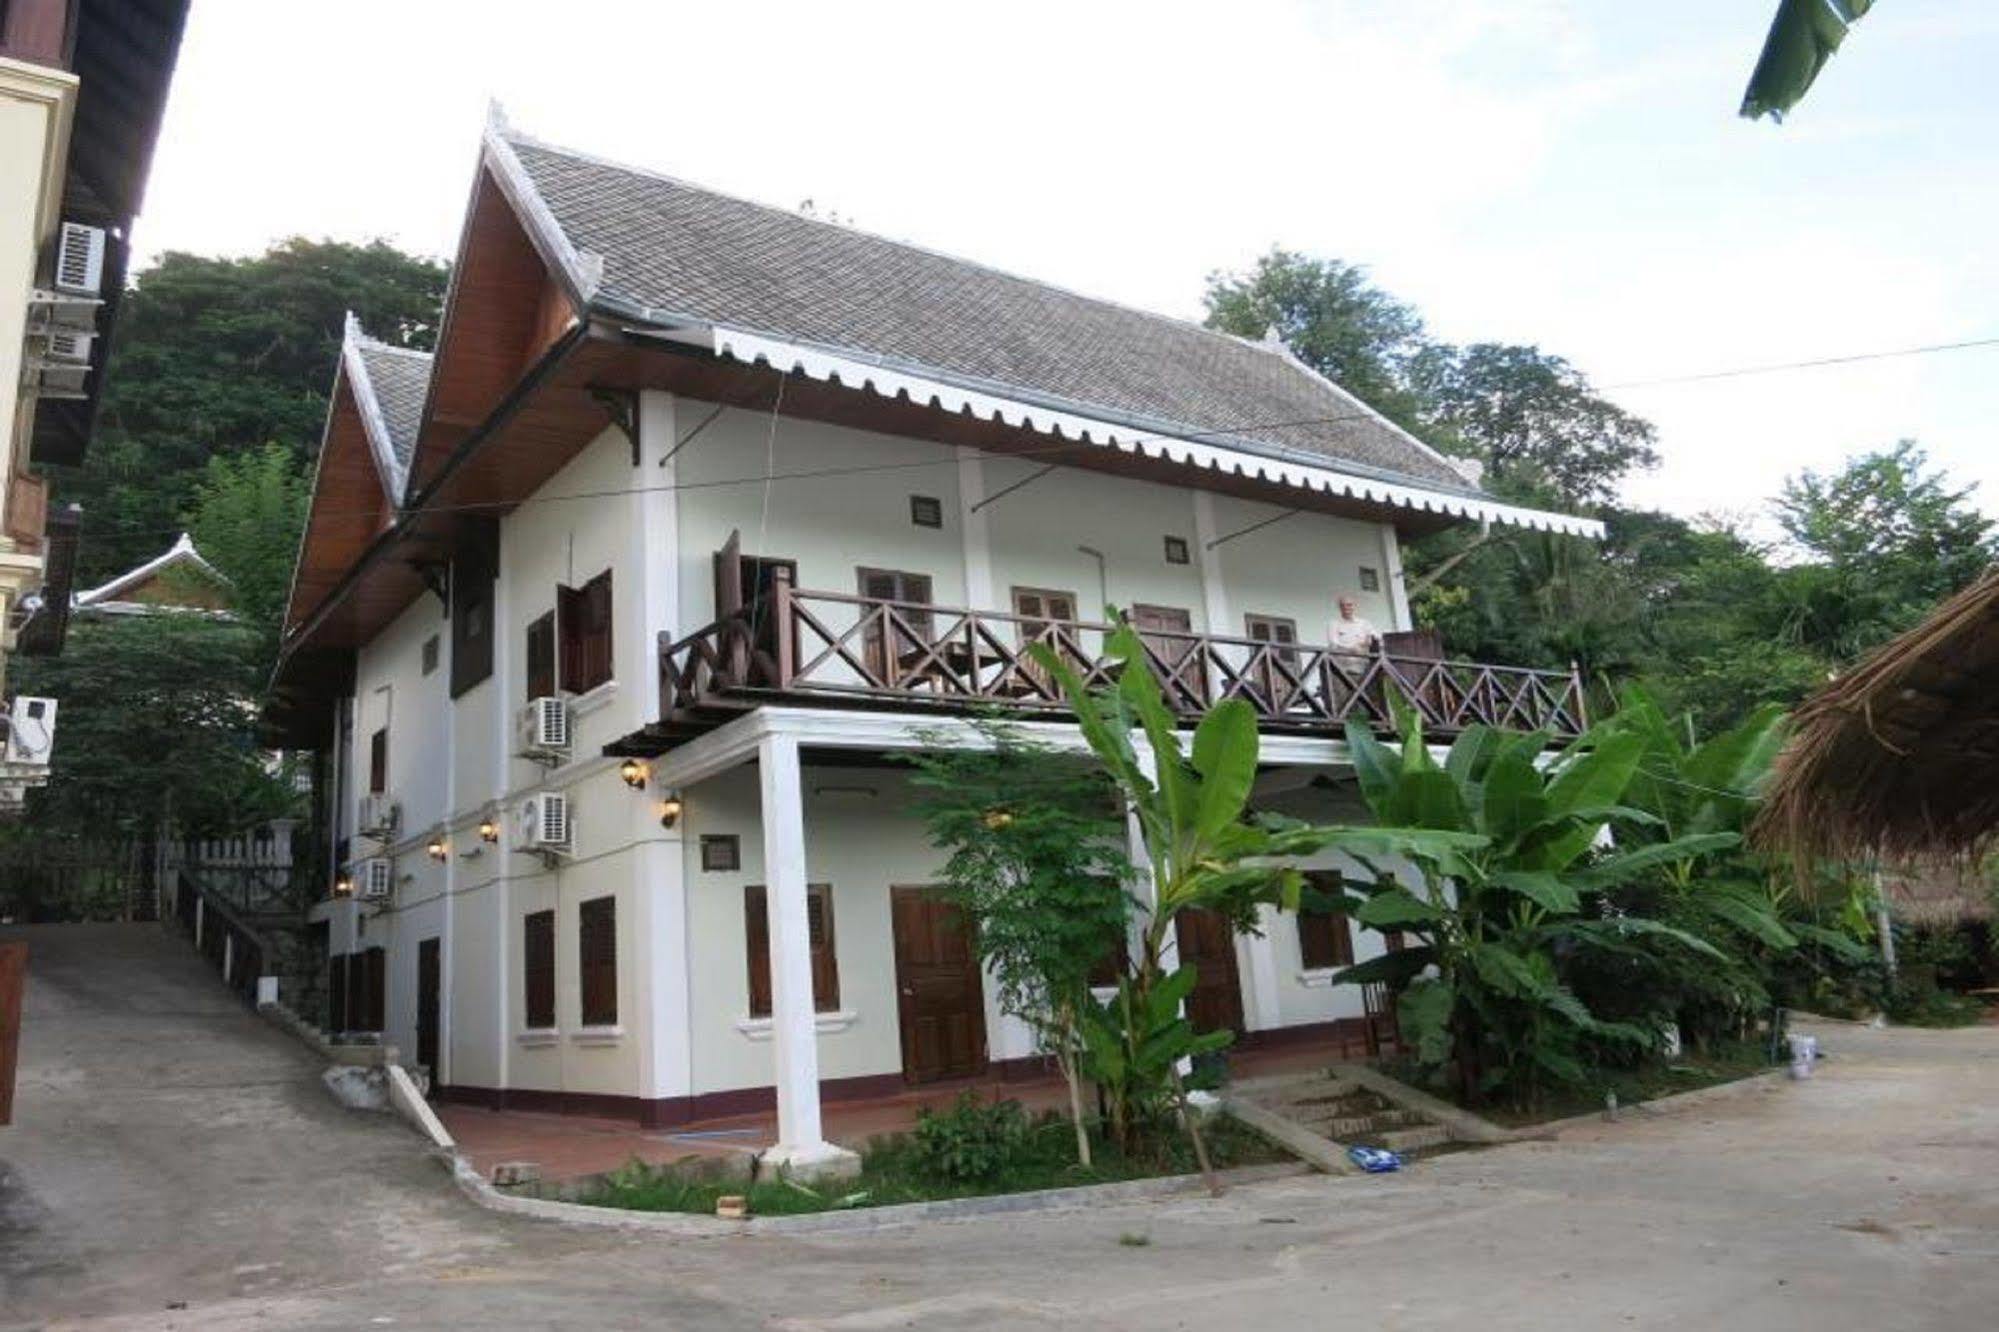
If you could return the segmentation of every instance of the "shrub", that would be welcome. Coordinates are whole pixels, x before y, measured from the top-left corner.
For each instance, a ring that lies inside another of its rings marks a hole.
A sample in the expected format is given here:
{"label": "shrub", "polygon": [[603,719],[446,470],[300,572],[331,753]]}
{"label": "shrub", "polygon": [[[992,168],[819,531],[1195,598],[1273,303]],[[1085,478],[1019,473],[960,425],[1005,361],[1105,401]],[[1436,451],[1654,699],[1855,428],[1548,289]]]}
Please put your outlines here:
{"label": "shrub", "polygon": [[1026,1148],[1031,1126],[1019,1103],[1012,1100],[981,1101],[975,1092],[966,1091],[948,1111],[921,1110],[910,1136],[912,1166],[923,1174],[944,1181],[962,1183],[990,1182],[1017,1163]]}

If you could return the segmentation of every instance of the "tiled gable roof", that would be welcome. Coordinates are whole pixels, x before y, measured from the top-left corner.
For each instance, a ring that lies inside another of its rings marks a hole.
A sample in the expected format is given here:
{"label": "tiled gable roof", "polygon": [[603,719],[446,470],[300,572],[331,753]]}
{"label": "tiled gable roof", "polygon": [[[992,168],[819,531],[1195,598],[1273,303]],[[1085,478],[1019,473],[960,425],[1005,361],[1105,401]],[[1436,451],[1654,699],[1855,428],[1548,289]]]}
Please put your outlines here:
{"label": "tiled gable roof", "polygon": [[616,165],[509,134],[506,143],[572,248],[603,263],[597,299],[820,346],[1086,414],[1108,414],[1140,427],[1308,461],[1337,463],[1459,493],[1478,493],[1449,463],[1277,348],[1258,345],[1181,321],[1098,300],[852,229],[712,192],[667,177]]}
{"label": "tiled gable roof", "polygon": [[364,364],[387,434],[400,479],[407,476],[414,450],[431,372],[432,357],[427,353],[399,348],[366,337],[356,338],[356,348]]}

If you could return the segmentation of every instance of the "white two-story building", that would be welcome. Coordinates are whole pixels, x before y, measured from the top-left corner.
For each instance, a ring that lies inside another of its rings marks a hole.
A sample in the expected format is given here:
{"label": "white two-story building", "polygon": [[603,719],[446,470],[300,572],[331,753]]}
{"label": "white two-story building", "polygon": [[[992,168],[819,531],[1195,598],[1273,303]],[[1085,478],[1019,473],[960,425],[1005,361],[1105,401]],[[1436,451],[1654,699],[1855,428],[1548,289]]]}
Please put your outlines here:
{"label": "white two-story building", "polygon": [[[820,1101],[1034,1066],[1028,1033],[996,1010],[962,927],[930,888],[942,859],[910,812],[898,751],[967,736],[973,707],[1008,709],[1059,745],[1080,747],[1048,682],[1021,654],[1036,639],[1094,666],[1112,612],[1140,626],[1175,701],[1190,718],[1217,697],[1248,697],[1266,719],[1264,804],[1325,821],[1354,814],[1341,729],[1350,715],[1386,722],[1392,696],[1421,710],[1439,735],[1475,720],[1572,733],[1583,721],[1574,675],[1452,663],[1409,623],[1397,542],[1453,522],[1493,522],[1593,534],[1594,523],[1494,502],[1459,469],[1285,352],[537,142],[495,123],[485,137],[435,355],[391,349],[351,328],[337,377],[271,716],[275,731],[324,750],[338,890],[326,905],[337,1026],[378,1032],[431,1072],[438,1095],[482,1104],[613,1112],[664,1125],[777,1104],[781,1160],[821,1158]],[[1358,1029],[1362,996],[1329,980],[1361,945],[1343,920],[1272,916],[1250,937],[1195,920],[1179,942],[1201,969],[1196,1020],[1238,1028],[1247,1043],[1336,1037]],[[1378,647],[1326,649],[1342,595],[1382,634]]]}

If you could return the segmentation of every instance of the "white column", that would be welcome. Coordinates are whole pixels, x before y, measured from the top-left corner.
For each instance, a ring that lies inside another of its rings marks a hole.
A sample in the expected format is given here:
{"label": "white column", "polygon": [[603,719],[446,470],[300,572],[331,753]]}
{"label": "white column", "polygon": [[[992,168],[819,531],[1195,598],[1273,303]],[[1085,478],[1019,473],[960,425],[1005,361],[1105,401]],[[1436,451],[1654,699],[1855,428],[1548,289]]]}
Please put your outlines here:
{"label": "white column", "polygon": [[1384,591],[1390,603],[1393,627],[1397,631],[1409,631],[1413,626],[1404,572],[1399,549],[1399,536],[1391,523],[1381,523],[1380,530],[1383,558]]}
{"label": "white column", "polygon": [[987,498],[982,451],[968,446],[957,446],[961,530],[963,546],[965,605],[974,610],[1004,609],[995,600],[988,520],[986,510],[977,507]]}
{"label": "white column", "polygon": [[1198,551],[1207,633],[1233,636],[1241,632],[1241,626],[1236,624],[1229,601],[1223,575],[1220,549],[1211,547],[1219,535],[1214,506],[1215,496],[1209,491],[1197,489],[1193,491],[1195,535]]}
{"label": "white column", "polygon": [[639,393],[636,427],[640,438],[640,465],[633,471],[631,500],[633,584],[638,595],[636,623],[638,629],[622,668],[634,682],[640,723],[650,722],[659,716],[658,642],[662,633],[675,634],[681,632],[678,501],[676,461],[668,461],[674,447],[677,425],[676,399],[656,389]]}
{"label": "white column", "polygon": [[1283,926],[1285,914],[1275,905],[1265,904],[1259,907],[1259,928],[1257,933],[1237,935],[1239,959],[1249,980],[1251,1005],[1249,1014],[1251,1030],[1266,1030],[1282,1026],[1279,975],[1275,943],[1275,931]]}
{"label": "white column", "polygon": [[[652,837],[637,844],[632,852],[635,937],[640,964],[638,1001],[645,1020],[640,1031],[642,1096],[650,1100],[682,1098],[692,1094],[690,1008],[688,984],[690,952],[687,924],[683,841],[677,830],[661,836],[655,822]],[[634,801],[650,810],[655,802]]]}
{"label": "white column", "polygon": [[824,1140],[822,1131],[808,912],[800,755],[795,737],[776,735],[764,738],[759,745],[775,1078],[778,1118],[778,1143],[764,1153],[763,1160],[805,1178],[859,1173],[859,1157]]}

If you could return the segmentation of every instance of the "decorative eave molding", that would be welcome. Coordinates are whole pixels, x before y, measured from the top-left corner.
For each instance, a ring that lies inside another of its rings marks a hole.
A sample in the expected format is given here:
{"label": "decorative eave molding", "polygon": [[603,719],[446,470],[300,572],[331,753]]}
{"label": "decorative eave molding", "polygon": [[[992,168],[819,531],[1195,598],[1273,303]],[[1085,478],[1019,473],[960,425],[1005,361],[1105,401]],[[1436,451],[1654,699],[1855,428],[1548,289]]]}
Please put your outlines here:
{"label": "decorative eave molding", "polygon": [[1605,527],[1596,520],[1514,506],[1473,495],[1452,493],[1407,482],[1395,482],[1155,432],[971,389],[901,370],[893,370],[831,351],[719,325],[713,328],[713,350],[747,364],[761,362],[775,369],[915,403],[1151,459],[1159,459],[1332,496],[1473,521],[1603,539]]}
{"label": "decorative eave molding", "polygon": [[341,363],[357,405],[370,446],[371,458],[392,511],[401,509],[404,475],[395,458],[392,438],[361,349],[362,342],[370,341],[363,332],[355,315],[351,311],[346,314]]}

